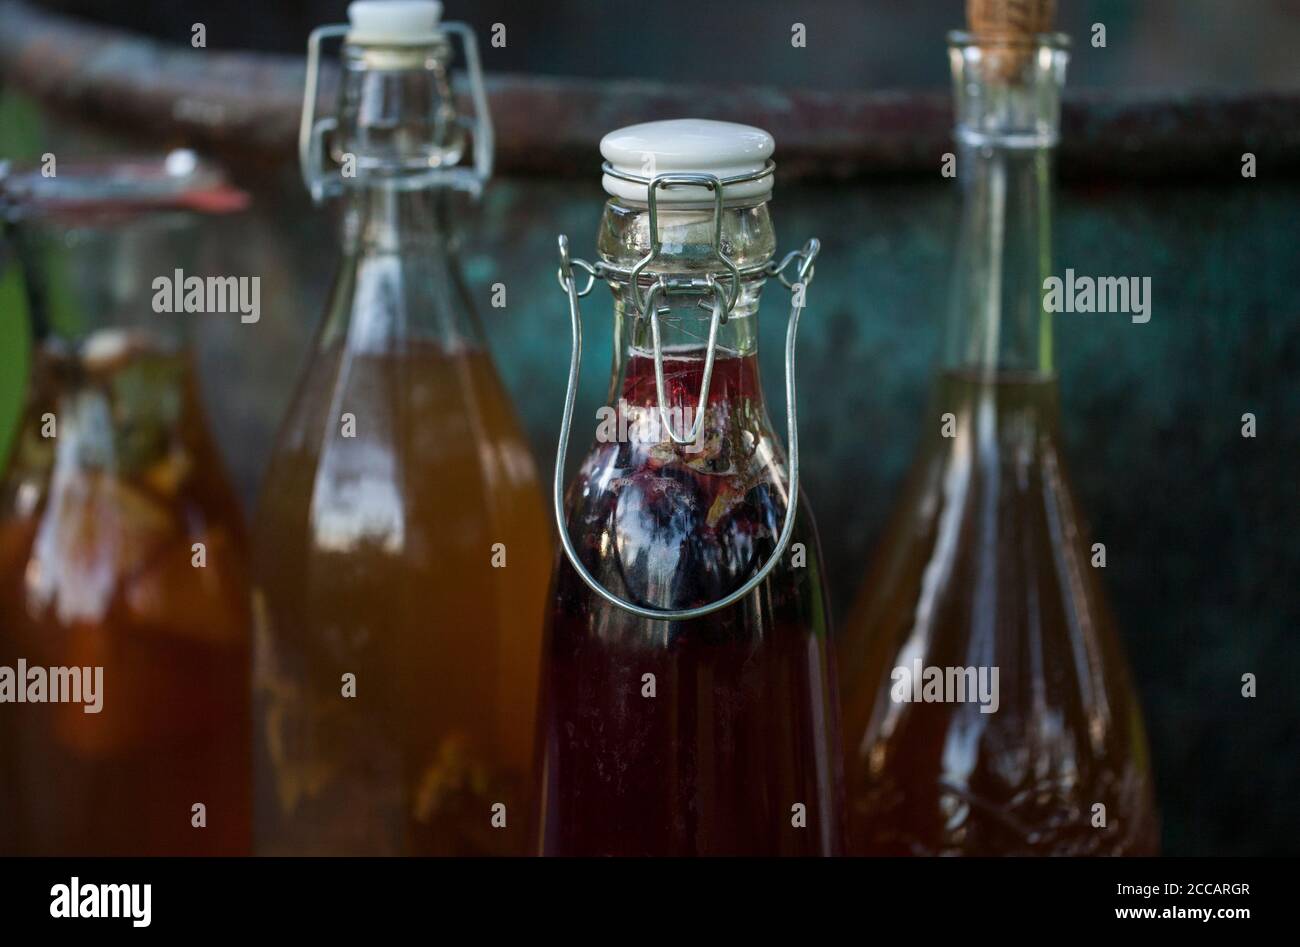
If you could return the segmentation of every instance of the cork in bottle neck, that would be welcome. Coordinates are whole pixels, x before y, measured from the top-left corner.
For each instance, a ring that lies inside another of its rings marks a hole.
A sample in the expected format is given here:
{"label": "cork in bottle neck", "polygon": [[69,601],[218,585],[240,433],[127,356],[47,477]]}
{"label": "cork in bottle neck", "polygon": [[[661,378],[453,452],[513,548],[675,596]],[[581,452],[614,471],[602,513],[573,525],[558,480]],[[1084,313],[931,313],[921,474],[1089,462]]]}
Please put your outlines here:
{"label": "cork in bottle neck", "polygon": [[1011,82],[1023,74],[1026,63],[1033,54],[1036,36],[1050,32],[1055,16],[1056,0],[966,0],[967,27],[972,38],[985,47],[984,67],[987,81]]}

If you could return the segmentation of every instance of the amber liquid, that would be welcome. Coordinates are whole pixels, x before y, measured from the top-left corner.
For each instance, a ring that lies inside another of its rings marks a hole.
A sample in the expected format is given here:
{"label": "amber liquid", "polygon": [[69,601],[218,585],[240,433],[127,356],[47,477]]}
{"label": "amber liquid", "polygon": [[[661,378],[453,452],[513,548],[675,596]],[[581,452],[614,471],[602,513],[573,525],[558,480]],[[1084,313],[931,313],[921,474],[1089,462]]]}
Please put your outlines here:
{"label": "amber liquid", "polygon": [[[805,557],[793,566],[791,551],[754,594],[718,613],[685,622],[650,621],[604,603],[561,556],[555,579],[545,660],[540,744],[543,776],[542,845],[546,855],[617,855],[830,854],[839,848],[841,828],[835,697],[816,531],[807,508],[800,510],[793,541]],[[772,554],[788,500],[781,448],[772,435],[761,398],[755,356],[718,357],[699,451],[675,447],[660,427],[653,437],[638,436],[656,417],[653,359],[636,352],[626,370],[622,396],[629,417],[628,436],[595,444],[568,493],[568,527],[584,564],[606,588],[638,604],[670,609],[703,605],[741,585]],[[665,358],[669,405],[681,413],[670,420],[689,431],[704,364],[698,354]],[[805,826],[794,826],[796,804],[805,809]]]}
{"label": "amber liquid", "polygon": [[[853,854],[1036,855],[1153,854],[1159,844],[1150,765],[1140,707],[1100,584],[1104,570],[1093,567],[1091,546],[1064,470],[1058,445],[1055,381],[1039,377],[1004,375],[990,382],[952,373],[941,377],[921,453],[860,599],[837,640],[843,698],[846,769]],[[999,667],[999,708],[982,714],[977,703],[901,701],[891,673],[919,658],[925,667]],[[940,417],[950,411],[956,418],[956,437],[944,437]],[[1098,825],[1097,803],[1104,806],[1105,828]]]}
{"label": "amber liquid", "polygon": [[[0,489],[0,665],[103,668],[102,710],[89,715],[79,703],[0,703],[0,852],[45,855],[247,854],[251,840],[248,593],[242,520],[200,413],[188,357],[158,348],[141,335],[106,332],[91,338],[100,354],[92,360],[51,347],[37,353],[31,396],[7,477]],[[205,565],[195,567],[195,543],[204,544]],[[203,804],[206,827],[196,826],[195,804]],[[42,436],[47,414],[54,415],[53,437]]]}
{"label": "amber liquid", "polygon": [[[283,430],[263,491],[256,542],[260,595],[255,683],[266,811],[259,813],[259,848],[269,853],[451,855],[524,853],[527,849],[532,753],[542,615],[553,543],[533,462],[487,354],[475,351],[449,352],[432,343],[407,342],[399,355],[329,351],[314,361]],[[355,417],[355,436],[345,436],[342,414]],[[354,675],[355,696],[345,696],[344,675]]]}

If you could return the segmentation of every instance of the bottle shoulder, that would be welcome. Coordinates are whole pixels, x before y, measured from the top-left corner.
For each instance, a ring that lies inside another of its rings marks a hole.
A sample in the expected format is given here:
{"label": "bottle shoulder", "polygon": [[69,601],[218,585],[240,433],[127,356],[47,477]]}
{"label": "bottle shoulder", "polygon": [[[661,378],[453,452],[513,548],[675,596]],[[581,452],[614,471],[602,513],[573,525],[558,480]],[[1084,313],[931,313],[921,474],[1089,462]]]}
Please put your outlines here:
{"label": "bottle shoulder", "polygon": [[[374,541],[386,549],[413,527],[426,538],[448,528],[437,520],[451,518],[476,535],[490,531],[495,518],[520,515],[544,525],[537,465],[487,351],[476,349],[451,350],[429,343],[409,343],[396,352],[355,353],[342,346],[319,353],[308,368],[283,422],[261,491],[259,529],[262,533],[288,531],[317,545],[326,541],[323,532],[334,531],[345,545]],[[398,541],[391,551],[402,556],[409,543]]]}
{"label": "bottle shoulder", "polygon": [[61,356],[53,363],[39,352],[27,405],[0,492],[0,595],[6,610],[48,635],[59,635],[78,623],[91,627],[140,627],[222,647],[238,642],[244,630],[246,542],[242,514],[202,414],[189,358],[182,352],[132,349],[101,363],[82,354]]}

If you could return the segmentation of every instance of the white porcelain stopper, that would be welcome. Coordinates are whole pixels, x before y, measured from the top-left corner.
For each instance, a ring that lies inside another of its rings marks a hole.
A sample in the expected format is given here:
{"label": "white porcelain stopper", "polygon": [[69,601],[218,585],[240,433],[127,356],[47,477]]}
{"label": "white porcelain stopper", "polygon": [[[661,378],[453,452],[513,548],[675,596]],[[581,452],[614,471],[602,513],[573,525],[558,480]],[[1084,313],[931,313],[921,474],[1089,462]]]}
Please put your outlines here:
{"label": "white porcelain stopper", "polygon": [[436,0],[354,0],[348,7],[349,31],[345,41],[355,44],[388,45],[426,45],[436,41],[439,35],[438,28],[442,12],[442,4]]}
{"label": "white porcelain stopper", "polygon": [[[756,127],[733,123],[698,119],[679,119],[638,124],[613,131],[603,137],[600,147],[602,156],[619,172],[649,179],[661,174],[676,172],[709,173],[721,179],[762,171],[774,150],[774,140],[770,134]],[[728,202],[766,200],[772,189],[774,177],[770,174],[758,180],[724,186],[723,197]],[[605,191],[620,200],[643,203],[647,200],[646,185],[621,179],[606,172],[602,180]],[[656,202],[673,204],[711,202],[712,197],[707,188],[681,186],[657,189]]]}

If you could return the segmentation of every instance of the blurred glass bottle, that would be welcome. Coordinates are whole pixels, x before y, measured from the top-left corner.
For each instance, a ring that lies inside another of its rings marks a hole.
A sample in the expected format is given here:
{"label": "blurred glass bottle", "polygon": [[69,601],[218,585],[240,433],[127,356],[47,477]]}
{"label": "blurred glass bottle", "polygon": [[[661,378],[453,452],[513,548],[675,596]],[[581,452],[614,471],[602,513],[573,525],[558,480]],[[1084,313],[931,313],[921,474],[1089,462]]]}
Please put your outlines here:
{"label": "blurred glass bottle", "polygon": [[[244,200],[188,151],[161,160],[57,166],[57,176],[17,172],[0,183],[0,203],[10,221],[9,248],[21,264],[33,330],[33,361],[26,405],[0,490],[0,666],[103,668],[100,711],[86,714],[83,703],[0,704],[0,852],[51,855],[240,854],[249,851],[251,832],[247,553],[242,518],[203,417],[182,315],[155,312],[155,279],[184,269],[199,213],[237,208]],[[205,805],[206,828],[194,827],[192,806]]]}
{"label": "blurred glass bottle", "polygon": [[[343,192],[343,256],[310,364],[280,433],[262,493],[256,535],[256,659],[259,848],[267,852],[374,854],[502,854],[524,852],[542,615],[552,544],[532,457],[486,351],[456,254],[457,190],[478,190],[490,174],[491,132],[472,33],[459,24],[440,24],[439,3],[352,3],[349,26],[323,27],[312,34],[303,127],[304,176],[314,195]],[[340,121],[313,122],[320,40],[345,33]],[[453,31],[463,37],[478,118],[471,124],[457,116],[449,75]],[[320,174],[325,136],[342,174]],[[468,124],[473,127],[474,167],[461,167]]]}
{"label": "blurred glass bottle", "polygon": [[[1051,273],[1051,163],[1059,132],[1059,99],[1067,61],[1067,39],[1059,34],[979,36],[956,33],[949,38],[957,107],[958,172],[964,198],[944,362],[923,427],[920,453],[854,610],[837,639],[853,854],[1144,854],[1158,846],[1147,740],[1140,708],[1061,455],[1050,315],[1044,308],[1044,281]],[[964,702],[939,691],[930,668],[973,668],[985,675],[985,701],[976,700],[979,678],[963,674]]]}
{"label": "blurred glass bottle", "polygon": [[[558,855],[833,854],[842,834],[836,695],[828,641],[829,623],[816,527],[799,491],[793,339],[817,244],[774,263],[775,237],[770,211],[773,138],[759,129],[727,123],[685,120],[649,123],[612,132],[602,142],[607,200],[599,230],[597,266],[569,260],[563,237],[561,278],[569,294],[575,346],[555,476],[554,501],[565,547],[556,570],[544,660],[540,738],[543,852]],[[563,497],[564,464],[580,359],[579,295],[591,290],[596,275],[608,280],[614,299],[615,349],[608,407],[599,414],[596,440]],[[759,380],[757,311],[761,289],[774,276],[794,291],[785,355],[790,462],[771,424]]]}

